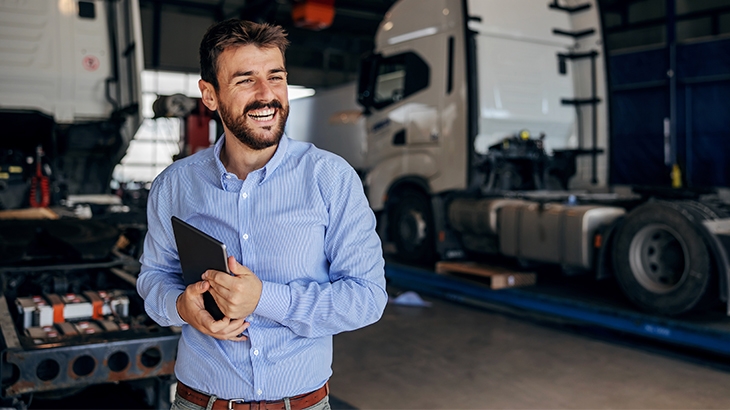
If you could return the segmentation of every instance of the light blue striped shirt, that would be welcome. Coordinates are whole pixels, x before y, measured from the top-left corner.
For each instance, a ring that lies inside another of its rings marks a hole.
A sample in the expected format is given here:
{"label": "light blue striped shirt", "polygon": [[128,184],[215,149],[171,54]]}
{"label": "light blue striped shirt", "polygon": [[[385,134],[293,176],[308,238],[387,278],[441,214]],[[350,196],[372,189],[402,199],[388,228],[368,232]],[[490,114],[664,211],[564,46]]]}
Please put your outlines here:
{"label": "light blue striped shirt", "polygon": [[[380,318],[387,300],[381,243],[375,231],[375,219],[364,194],[361,182],[354,170],[342,158],[307,143],[292,140],[284,135],[272,159],[262,168],[251,173],[243,181],[226,171],[219,156],[226,138],[221,138],[215,146],[175,162],[160,174],[153,182],[148,201],[148,228],[137,286],[149,316],[162,326],[182,326],[175,371],[178,380],[197,390],[226,399],[276,400],[316,390],[328,380],[332,372],[332,335],[372,324]],[[182,320],[176,310],[176,300],[185,288],[171,224],[173,214],[227,244],[228,253],[253,271],[264,282],[260,302],[248,320],[251,324],[245,333],[247,341],[223,341],[204,335]]]}

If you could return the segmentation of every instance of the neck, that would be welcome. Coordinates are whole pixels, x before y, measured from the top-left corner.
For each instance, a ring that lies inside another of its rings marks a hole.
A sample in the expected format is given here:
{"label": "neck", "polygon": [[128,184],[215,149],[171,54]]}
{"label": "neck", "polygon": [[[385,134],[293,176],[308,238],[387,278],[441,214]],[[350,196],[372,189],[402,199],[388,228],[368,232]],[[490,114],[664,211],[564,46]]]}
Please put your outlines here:
{"label": "neck", "polygon": [[245,180],[248,174],[265,166],[272,157],[276,151],[278,144],[261,150],[255,150],[242,143],[234,136],[226,133],[225,141],[220,154],[220,159],[227,171],[233,173],[241,180]]}

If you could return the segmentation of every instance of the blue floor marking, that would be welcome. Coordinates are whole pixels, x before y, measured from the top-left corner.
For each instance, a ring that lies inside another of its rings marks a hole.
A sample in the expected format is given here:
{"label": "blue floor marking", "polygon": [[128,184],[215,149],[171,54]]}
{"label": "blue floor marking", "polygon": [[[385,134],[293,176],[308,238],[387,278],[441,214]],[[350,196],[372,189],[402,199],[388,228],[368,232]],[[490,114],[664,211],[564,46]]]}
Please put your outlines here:
{"label": "blue floor marking", "polygon": [[547,314],[561,318],[567,318],[589,325],[594,325],[663,341],[668,343],[692,347],[730,356],[730,333],[686,322],[620,309],[601,307],[574,300],[511,289],[494,290],[447,275],[439,275],[427,270],[399,265],[386,264],[386,277],[396,286],[462,302],[469,303],[466,298],[501,304]]}

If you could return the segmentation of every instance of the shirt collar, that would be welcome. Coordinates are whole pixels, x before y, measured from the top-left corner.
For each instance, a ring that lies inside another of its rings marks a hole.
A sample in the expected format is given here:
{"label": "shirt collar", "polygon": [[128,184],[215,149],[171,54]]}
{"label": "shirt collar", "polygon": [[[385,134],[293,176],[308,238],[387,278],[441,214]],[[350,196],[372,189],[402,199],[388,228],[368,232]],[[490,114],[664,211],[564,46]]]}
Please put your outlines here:
{"label": "shirt collar", "polygon": [[[252,173],[260,175],[258,183],[263,183],[274,171],[282,162],[288,149],[289,143],[289,138],[287,135],[283,135],[273,156],[263,168]],[[215,144],[213,153],[214,155],[215,163],[221,177],[221,181],[223,181],[228,173],[220,158],[221,152],[224,145],[226,137],[224,133]]]}
{"label": "shirt collar", "polygon": [[226,170],[221,160],[221,153],[225,138],[225,134],[223,134],[218,140],[215,145],[213,152],[214,160],[217,169],[221,177],[221,182],[228,172]]}

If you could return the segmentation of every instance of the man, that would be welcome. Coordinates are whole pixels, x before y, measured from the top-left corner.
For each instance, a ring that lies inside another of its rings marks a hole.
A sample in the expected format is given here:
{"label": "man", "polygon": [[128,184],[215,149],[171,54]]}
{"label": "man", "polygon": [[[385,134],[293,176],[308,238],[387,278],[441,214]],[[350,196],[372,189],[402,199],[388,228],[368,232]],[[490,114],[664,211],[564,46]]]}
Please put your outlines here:
{"label": "man", "polygon": [[[368,205],[358,176],[343,159],[306,143],[292,140],[282,134],[289,110],[284,53],[289,41],[280,27],[228,19],[209,28],[200,45],[202,102],[210,109],[219,112],[225,132],[215,146],[173,163],[154,180],[148,202],[148,230],[137,287],[150,317],[163,326],[183,326],[175,370],[179,390],[172,408],[247,408],[329,409],[327,382],[331,374],[332,335],[371,324],[380,318],[387,300],[381,244],[375,232],[375,218]],[[209,270],[203,273],[200,281],[185,288],[170,219],[175,215],[228,245],[228,265],[232,274]],[[202,294],[209,290],[226,317],[217,321],[204,309]]]}

